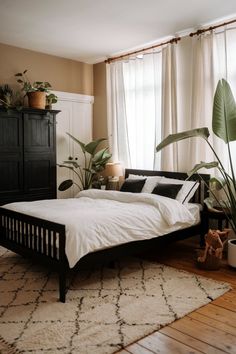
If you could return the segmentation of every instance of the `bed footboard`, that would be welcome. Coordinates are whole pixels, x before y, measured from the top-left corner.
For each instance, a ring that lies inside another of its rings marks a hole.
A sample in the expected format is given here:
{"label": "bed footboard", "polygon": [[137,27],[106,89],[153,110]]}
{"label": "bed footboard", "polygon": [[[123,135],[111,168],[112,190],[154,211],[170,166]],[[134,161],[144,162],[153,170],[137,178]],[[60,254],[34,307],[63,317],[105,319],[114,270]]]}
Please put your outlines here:
{"label": "bed footboard", "polygon": [[0,207],[0,245],[23,256],[31,257],[40,261],[55,269],[59,274],[59,297],[61,302],[65,302],[66,290],[66,273],[69,267],[65,251],[65,225],[60,224],[53,222],[30,216],[6,209]]}

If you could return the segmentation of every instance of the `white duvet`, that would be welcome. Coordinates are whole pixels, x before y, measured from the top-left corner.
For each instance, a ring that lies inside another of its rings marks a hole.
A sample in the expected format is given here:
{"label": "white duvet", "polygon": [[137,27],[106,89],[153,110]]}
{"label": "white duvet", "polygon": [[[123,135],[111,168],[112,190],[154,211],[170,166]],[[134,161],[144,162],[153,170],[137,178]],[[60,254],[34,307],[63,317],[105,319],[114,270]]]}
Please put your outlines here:
{"label": "white duvet", "polygon": [[74,266],[80,258],[89,253],[98,250],[133,241],[148,239],[166,234],[179,229],[188,227],[199,222],[188,209],[188,207],[175,200],[151,194],[141,193],[127,193],[115,191],[106,191],[92,189],[78,193],[77,198],[50,200],[45,200],[30,202],[20,202],[8,204],[3,207],[5,208],[66,225],[66,253],[70,267]]}

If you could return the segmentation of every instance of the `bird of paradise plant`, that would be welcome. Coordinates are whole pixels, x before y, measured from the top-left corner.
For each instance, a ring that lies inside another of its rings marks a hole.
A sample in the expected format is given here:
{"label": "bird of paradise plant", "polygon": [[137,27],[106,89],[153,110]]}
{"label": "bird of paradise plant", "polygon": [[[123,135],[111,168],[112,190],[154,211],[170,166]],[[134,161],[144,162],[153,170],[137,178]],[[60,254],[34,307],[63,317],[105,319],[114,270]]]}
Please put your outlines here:
{"label": "bird of paradise plant", "polygon": [[61,183],[58,188],[60,191],[64,191],[68,189],[73,185],[77,186],[79,190],[90,189],[98,175],[98,173],[104,170],[106,164],[112,155],[106,151],[109,149],[107,147],[97,151],[97,149],[101,142],[105,141],[105,138],[98,139],[90,142],[86,144],[82,142],[70,134],[68,132],[67,134],[73,141],[79,145],[81,149],[83,154],[84,160],[81,165],[77,158],[70,157],[65,161],[61,164],[57,164],[60,167],[66,168],[72,171],[75,178],[75,180],[69,179],[66,180]]}
{"label": "bird of paradise plant", "polygon": [[226,80],[222,79],[218,82],[214,97],[212,120],[212,129],[214,134],[216,135],[226,143],[227,147],[230,168],[228,173],[218,155],[211,144],[208,139],[210,135],[209,130],[207,127],[200,128],[174,134],[172,134],[167,137],[156,147],[156,151],[159,151],[168,145],[188,138],[197,137],[204,139],[214,154],[215,161],[209,162],[201,162],[195,165],[192,170],[188,172],[189,177],[193,174],[198,172],[202,168],[210,169],[213,168],[217,168],[220,172],[222,178],[213,177],[212,180],[215,184],[217,189],[223,189],[225,193],[226,199],[220,202],[215,192],[211,192],[214,198],[220,207],[225,213],[235,233],[236,231],[236,186],[235,173],[232,158],[230,142],[236,141],[236,103],[229,84]]}

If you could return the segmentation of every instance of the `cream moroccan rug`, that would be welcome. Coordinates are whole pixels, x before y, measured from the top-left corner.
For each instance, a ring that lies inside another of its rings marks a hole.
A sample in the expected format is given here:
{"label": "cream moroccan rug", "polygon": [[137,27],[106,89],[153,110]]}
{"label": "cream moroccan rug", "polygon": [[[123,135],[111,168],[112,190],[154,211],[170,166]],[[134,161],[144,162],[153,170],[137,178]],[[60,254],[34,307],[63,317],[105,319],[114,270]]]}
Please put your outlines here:
{"label": "cream moroccan rug", "polygon": [[12,353],[43,354],[47,353],[100,354],[113,353],[127,345],[149,334],[163,326],[210,302],[230,289],[229,285],[159,264],[138,260],[131,259],[118,263],[116,269],[102,268],[92,271],[82,271],[76,274],[72,280],[65,304],[58,302],[58,292],[57,275],[44,268],[32,264],[27,260],[0,247],[0,354]]}

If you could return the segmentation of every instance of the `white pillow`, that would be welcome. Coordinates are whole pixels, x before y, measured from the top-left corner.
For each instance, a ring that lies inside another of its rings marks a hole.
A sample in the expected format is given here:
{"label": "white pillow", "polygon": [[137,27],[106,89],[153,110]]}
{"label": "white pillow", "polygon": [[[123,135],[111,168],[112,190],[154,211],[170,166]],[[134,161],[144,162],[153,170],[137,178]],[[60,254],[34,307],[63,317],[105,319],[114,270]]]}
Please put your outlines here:
{"label": "white pillow", "polygon": [[139,175],[129,174],[128,178],[131,179],[139,179],[146,178],[146,181],[141,191],[141,193],[152,193],[153,190],[156,186],[162,179],[164,177],[160,176],[147,176]]}
{"label": "white pillow", "polygon": [[194,195],[197,189],[198,189],[199,183],[198,181],[187,181],[163,177],[161,181],[158,183],[171,184],[183,184],[182,188],[181,188],[176,197],[176,201],[177,200],[181,203],[188,203]]}
{"label": "white pillow", "polygon": [[147,178],[147,176],[141,175],[129,174],[128,177],[130,179],[141,179],[144,178],[142,179]]}

